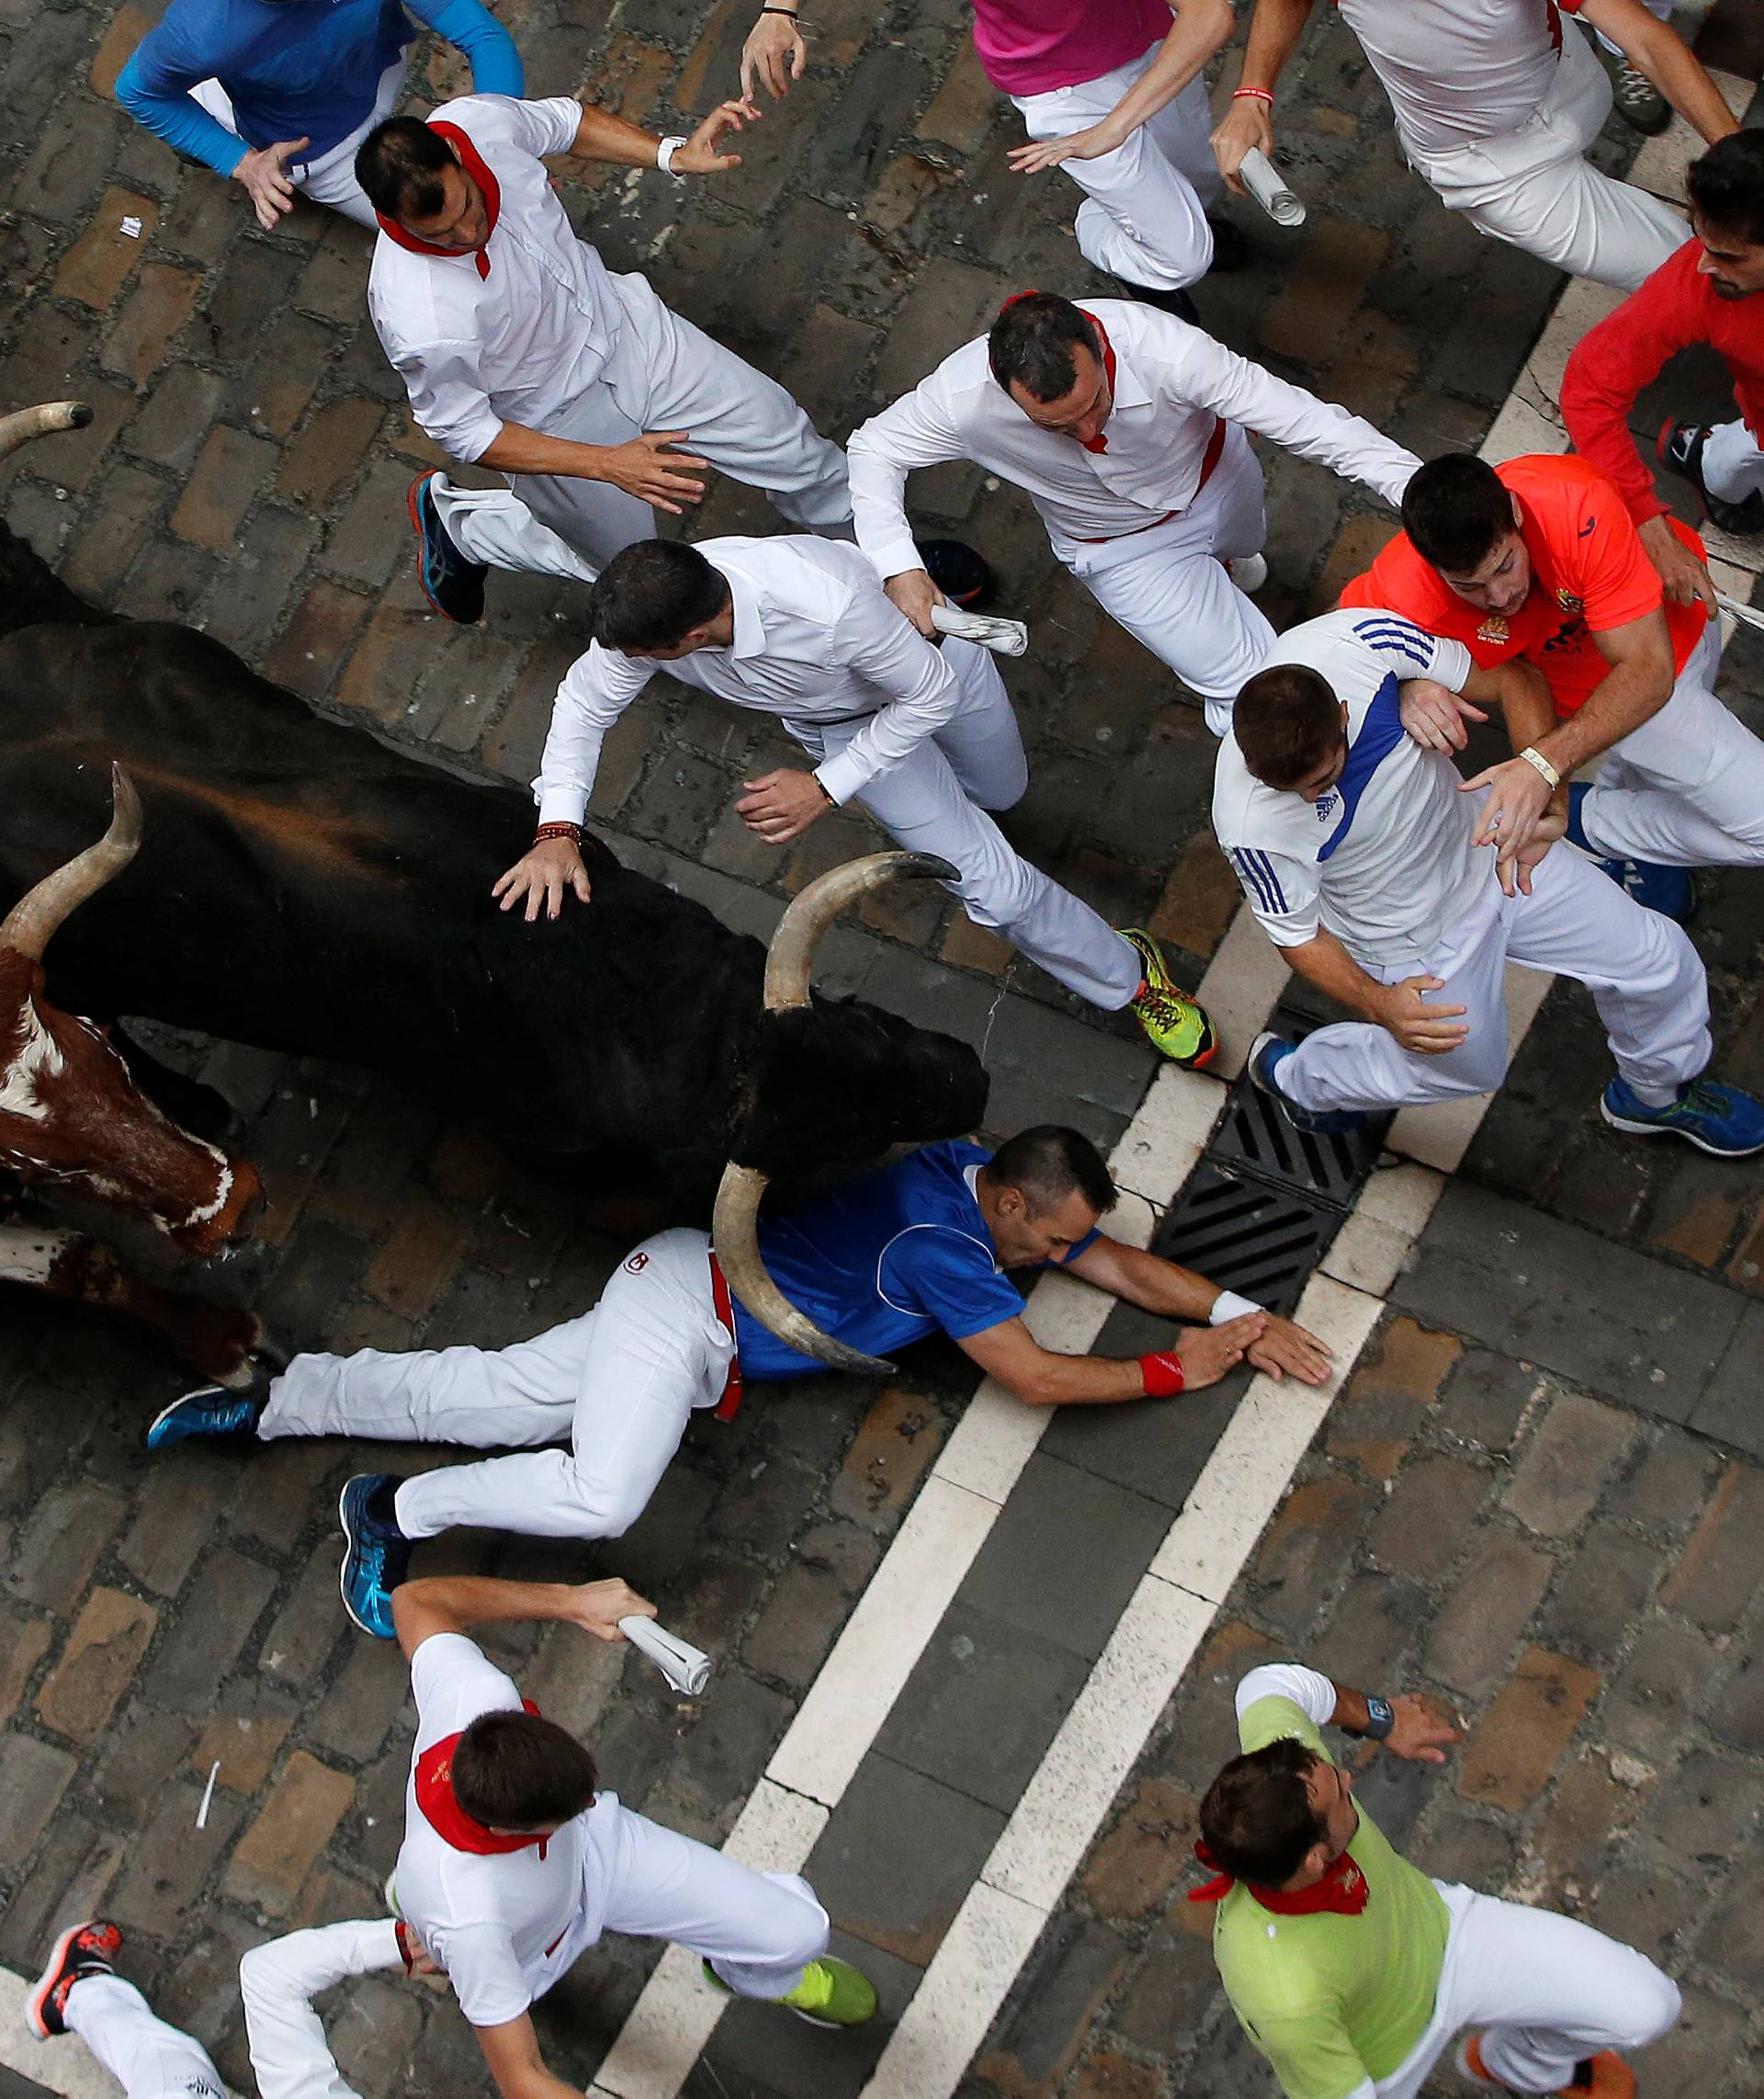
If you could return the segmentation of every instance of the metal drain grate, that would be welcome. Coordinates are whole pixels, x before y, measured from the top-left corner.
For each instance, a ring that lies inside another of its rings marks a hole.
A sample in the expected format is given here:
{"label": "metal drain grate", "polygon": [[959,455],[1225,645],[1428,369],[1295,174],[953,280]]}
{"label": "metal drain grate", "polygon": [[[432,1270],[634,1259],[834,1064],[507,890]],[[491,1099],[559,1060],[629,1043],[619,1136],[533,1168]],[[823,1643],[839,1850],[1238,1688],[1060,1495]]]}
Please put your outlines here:
{"label": "metal drain grate", "polygon": [[[1289,1121],[1277,1102],[1256,1087],[1247,1072],[1238,1081],[1206,1153],[1211,1159],[1240,1165],[1248,1172],[1296,1189],[1340,1208],[1351,1207],[1378,1160],[1392,1116],[1376,1117],[1351,1136],[1322,1136],[1302,1132]],[[1313,1018],[1281,1006],[1269,1025],[1290,1040],[1300,1040],[1318,1025]]]}
{"label": "metal drain grate", "polygon": [[1344,1220],[1343,1210],[1209,1160],[1203,1160],[1182,1188],[1154,1242],[1154,1251],[1281,1313],[1290,1313],[1306,1282]]}

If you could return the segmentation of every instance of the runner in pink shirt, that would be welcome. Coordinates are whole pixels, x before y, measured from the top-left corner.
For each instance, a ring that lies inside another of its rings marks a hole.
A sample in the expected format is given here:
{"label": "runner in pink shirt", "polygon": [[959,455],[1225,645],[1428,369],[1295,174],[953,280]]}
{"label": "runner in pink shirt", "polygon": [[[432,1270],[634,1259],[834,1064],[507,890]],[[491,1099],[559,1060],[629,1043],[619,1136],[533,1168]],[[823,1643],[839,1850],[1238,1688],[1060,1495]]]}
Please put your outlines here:
{"label": "runner in pink shirt", "polygon": [[[1244,235],[1227,220],[1206,215],[1224,186],[1208,143],[1210,118],[1203,70],[1233,33],[1230,0],[975,0],[975,42],[984,71],[1023,114],[1031,142],[1010,154],[1014,171],[1031,175],[1061,165],[1085,193],[1074,229],[1083,256],[1134,294],[1192,320],[1196,317],[1183,289],[1212,269],[1235,269],[1246,257]],[[808,52],[797,20],[798,0],[764,0],[741,53],[743,94],[761,84],[778,98],[804,71]]]}

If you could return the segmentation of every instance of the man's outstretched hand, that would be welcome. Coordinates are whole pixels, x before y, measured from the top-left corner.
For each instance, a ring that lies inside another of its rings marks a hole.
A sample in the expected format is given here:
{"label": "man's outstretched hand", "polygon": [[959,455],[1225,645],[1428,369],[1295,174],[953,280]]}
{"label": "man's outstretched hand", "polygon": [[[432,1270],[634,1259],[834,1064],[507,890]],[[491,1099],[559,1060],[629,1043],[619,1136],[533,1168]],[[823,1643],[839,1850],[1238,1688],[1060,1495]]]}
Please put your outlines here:
{"label": "man's outstretched hand", "polygon": [[1446,1750],[1459,1743],[1463,1732],[1454,1721],[1439,1713],[1425,1696],[1407,1692],[1390,1699],[1395,1725],[1383,1746],[1404,1760],[1442,1764],[1446,1760]]}

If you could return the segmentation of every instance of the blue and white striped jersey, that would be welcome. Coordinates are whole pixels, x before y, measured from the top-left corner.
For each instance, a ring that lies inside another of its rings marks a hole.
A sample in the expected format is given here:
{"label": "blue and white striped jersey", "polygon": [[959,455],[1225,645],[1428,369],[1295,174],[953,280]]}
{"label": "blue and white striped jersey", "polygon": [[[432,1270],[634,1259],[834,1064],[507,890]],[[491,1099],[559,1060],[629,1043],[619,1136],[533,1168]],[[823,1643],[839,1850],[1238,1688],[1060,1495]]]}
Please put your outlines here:
{"label": "blue and white striped jersey", "polygon": [[1460,776],[1449,757],[1422,749],[1404,732],[1399,716],[1400,683],[1425,676],[1461,691],[1474,665],[1463,644],[1430,635],[1396,615],[1372,609],[1340,609],[1298,626],[1278,639],[1262,665],[1298,664],[1320,673],[1348,709],[1349,756],[1342,777],[1316,804],[1261,784],[1250,773],[1232,733],[1223,741],[1215,780],[1213,818],[1216,833],[1260,922],[1277,946],[1295,947],[1329,930],[1369,970],[1419,963],[1491,878],[1489,858],[1470,846],[1478,804],[1457,791]]}

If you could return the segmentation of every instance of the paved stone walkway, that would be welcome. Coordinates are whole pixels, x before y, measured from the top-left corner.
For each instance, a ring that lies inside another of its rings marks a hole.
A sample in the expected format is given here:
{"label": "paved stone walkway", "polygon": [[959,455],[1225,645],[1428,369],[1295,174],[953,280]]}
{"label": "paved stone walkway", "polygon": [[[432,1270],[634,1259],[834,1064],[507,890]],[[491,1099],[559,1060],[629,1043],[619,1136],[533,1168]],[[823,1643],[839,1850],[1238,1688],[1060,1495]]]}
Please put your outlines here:
{"label": "paved stone walkway", "polygon": [[[1620,1141],[1592,1117],[1602,1052],[1582,993],[1554,991],[1389,1316],[969,2080],[973,2094],[1250,2095],[1268,2085],[1225,2017],[1181,1889],[1194,1793],[1225,1753],[1229,1681],[1275,1643],[1351,1675],[1431,1682],[1476,1722],[1466,1755],[1444,1776],[1370,1781],[1374,1806],[1433,1868],[1578,1909],[1666,1957],[1691,1987],[1692,2019],[1650,2068],[1648,2092],[1747,2092],[1758,1990],[1755,1550],[1763,1438],[1753,1401],[1764,1247],[1758,1175]],[[0,406],[76,392],[97,419],[0,468],[7,517],[97,604],[197,622],[315,703],[514,778],[531,774],[556,678],[581,643],[570,593],[537,579],[495,578],[484,628],[449,634],[410,580],[402,488],[430,459],[360,313],[366,237],[306,207],[266,239],[238,196],[133,128],[107,92],[150,13],[0,1]],[[246,2084],[232,1970],[241,1947],[294,1922],[372,1912],[396,1845],[410,1722],[397,1657],[354,1636],[335,1605],[335,1488],[375,1453],[328,1446],[147,1463],[134,1437],[176,1375],[132,1336],[12,1299],[0,1334],[0,1961],[30,1968],[53,1925],[102,1904],[130,1929],[132,1972]],[[977,72],[955,0],[888,9],[817,6],[817,74],[752,134],[743,171],[714,191],[638,176],[565,188],[607,255],[789,384],[835,435],[910,384],[1022,283],[1080,287],[1065,185],[1010,175],[1011,126]],[[720,1661],[714,1696],[679,1707],[644,1667],[551,1633],[497,1643],[548,1712],[594,1737],[621,1797],[697,1835],[726,1833],[970,1394],[956,1352],[925,1351],[888,1391],[817,1381],[695,1430],[641,1526],[604,1553],[460,1537],[418,1562],[552,1576],[617,1568]],[[1229,1410],[1230,1394],[1192,1413],[1163,1469],[1147,1469],[1134,1413],[1052,1430],[814,1864],[830,1905],[898,2010]],[[472,1136],[386,1087],[227,1048],[172,1046],[232,1098],[272,1197],[265,1242],[209,1283],[260,1305],[284,1344],[396,1346],[510,1339],[581,1308],[620,1250]],[[1559,280],[1443,215],[1396,161],[1375,84],[1332,18],[1312,37],[1283,145],[1314,216],[1299,235],[1252,223],[1257,267],[1199,292],[1216,333],[1426,450],[1479,442],[1516,380]],[[1223,936],[1238,899],[1204,823],[1211,749],[1195,706],[1056,571],[1027,506],[962,469],[915,484],[925,516],[983,546],[1038,646],[1012,674],[1034,780],[1011,830],[1027,852],[1114,915],[1152,923],[1192,985]],[[934,899],[895,897],[828,943],[828,981],[987,1041],[996,1129],[1052,1115],[1114,1140],[1151,1071],[1131,1026],[1092,1015]],[[829,818],[783,860],[742,833],[728,807],[741,777],[784,755],[774,734],[662,684],[611,740],[594,813],[616,850],[758,931],[803,881],[868,842],[861,819]],[[670,129],[732,87],[746,1],[664,0],[643,10],[525,0],[505,8],[537,93],[607,84],[624,112]],[[1362,492],[1272,453],[1269,615],[1280,626],[1323,604],[1389,529]],[[443,2008],[370,1982],[335,2021],[339,2057],[362,2090],[482,2088],[470,2036]],[[696,2099],[854,2091],[883,2035],[843,2053],[732,2016],[687,2088]],[[1757,879],[1713,879],[1696,935],[1715,975],[1723,1071],[1764,1084]],[[561,2073],[586,2082],[644,1980],[647,1950],[610,1941],[546,2003],[545,2039]],[[1684,1305],[1686,1357],[1632,1363],[1634,1305],[1664,1295]],[[771,529],[767,508],[722,482],[695,530]],[[1758,720],[1764,653],[1743,635],[1723,688]],[[1091,1542],[1079,1581],[1046,1562],[1054,1516]],[[192,1829],[203,1778],[223,1766],[207,1831]],[[460,83],[435,59],[417,77],[437,97]]]}

